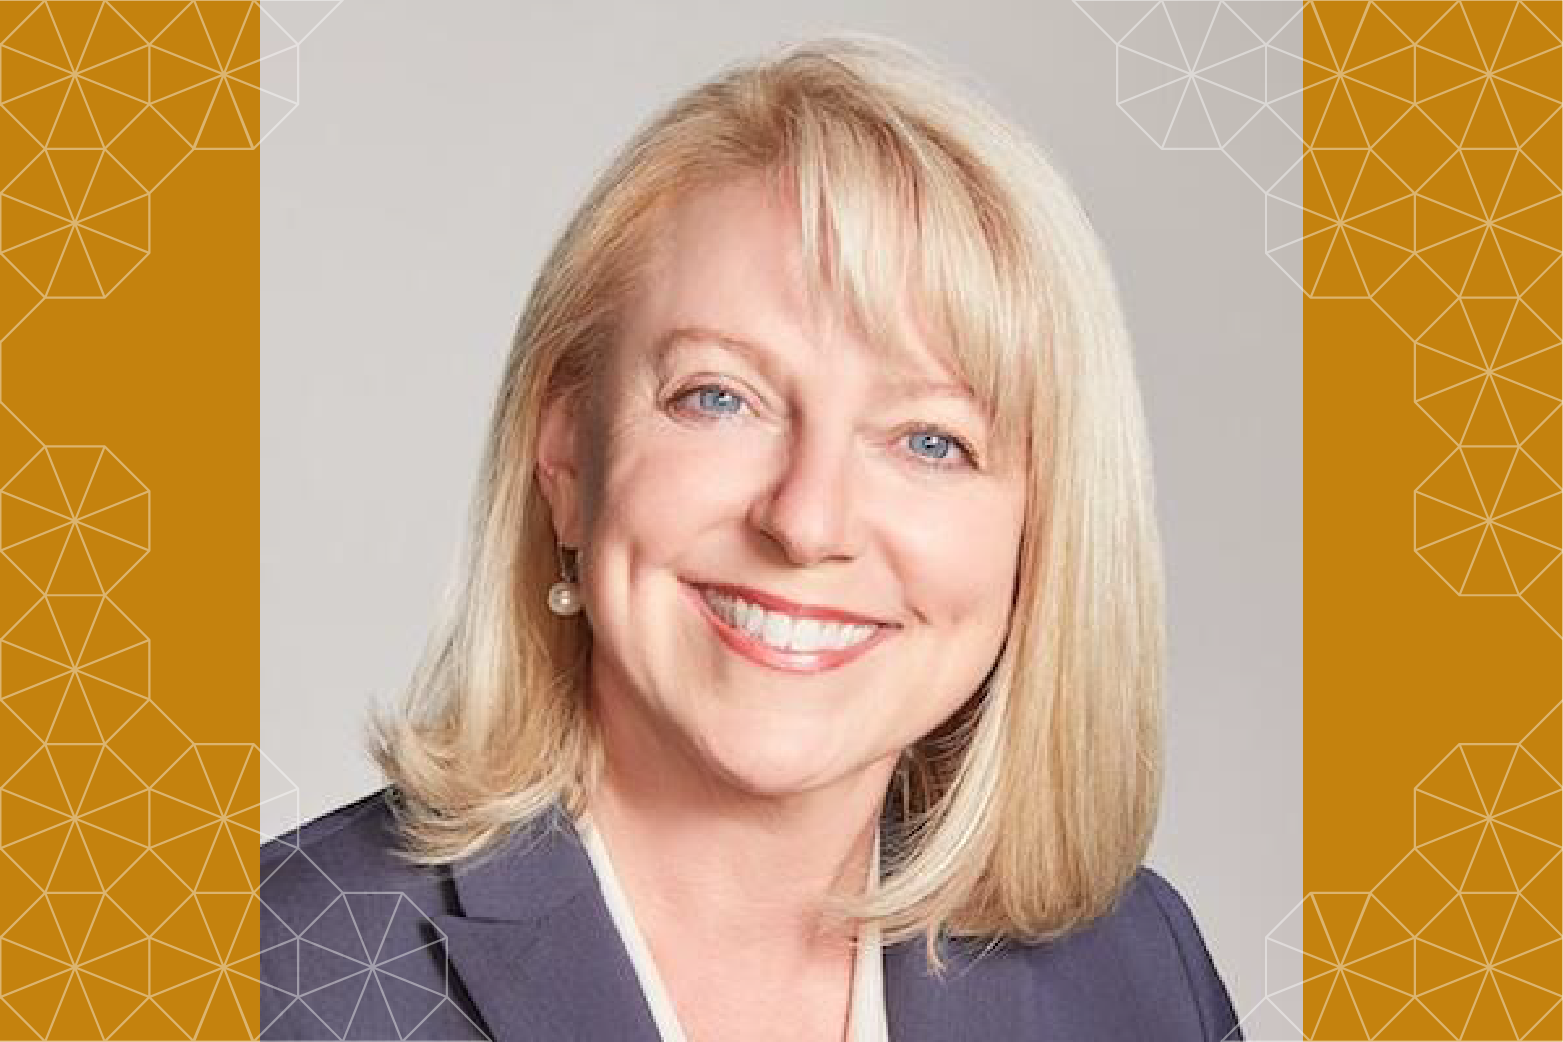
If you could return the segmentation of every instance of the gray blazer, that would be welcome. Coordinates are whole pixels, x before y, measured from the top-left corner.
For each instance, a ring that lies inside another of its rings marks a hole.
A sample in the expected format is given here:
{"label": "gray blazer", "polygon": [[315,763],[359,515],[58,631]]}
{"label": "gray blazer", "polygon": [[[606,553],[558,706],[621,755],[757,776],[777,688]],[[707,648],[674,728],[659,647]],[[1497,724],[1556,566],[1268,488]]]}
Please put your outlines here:
{"label": "gray blazer", "polygon": [[[261,1037],[272,1039],[463,1039],[658,1042],[651,1015],[572,822],[558,806],[489,856],[455,871],[412,867],[395,857],[389,794],[383,791],[325,815],[261,850]],[[1113,913],[1053,944],[1004,946],[982,953],[981,946],[947,939],[945,979],[927,974],[922,938],[885,947],[885,1004],[893,1042],[1065,1040],[1069,1042],[1203,1042],[1239,1038],[1233,1009],[1187,908],[1176,892],[1152,870],[1141,869]]]}

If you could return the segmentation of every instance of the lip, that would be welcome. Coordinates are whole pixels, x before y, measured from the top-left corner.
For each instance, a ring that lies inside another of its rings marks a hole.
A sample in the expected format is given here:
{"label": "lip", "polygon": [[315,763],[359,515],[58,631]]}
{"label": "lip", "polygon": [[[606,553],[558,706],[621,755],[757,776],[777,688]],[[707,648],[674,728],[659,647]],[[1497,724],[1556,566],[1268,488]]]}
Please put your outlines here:
{"label": "lip", "polygon": [[[840,612],[832,616],[817,613],[831,609],[806,609],[799,613],[801,617],[875,625],[875,633],[861,643],[845,648],[801,652],[781,651],[751,637],[746,633],[732,626],[715,613],[701,592],[701,588],[732,593],[750,600],[748,594],[737,592],[744,588],[710,584],[695,585],[686,583],[686,587],[697,608],[715,630],[717,635],[731,650],[760,665],[782,671],[796,673],[818,673],[841,667],[855,661],[889,636],[896,627]],[[788,612],[785,601],[772,597],[767,600],[754,599],[754,603]]]}

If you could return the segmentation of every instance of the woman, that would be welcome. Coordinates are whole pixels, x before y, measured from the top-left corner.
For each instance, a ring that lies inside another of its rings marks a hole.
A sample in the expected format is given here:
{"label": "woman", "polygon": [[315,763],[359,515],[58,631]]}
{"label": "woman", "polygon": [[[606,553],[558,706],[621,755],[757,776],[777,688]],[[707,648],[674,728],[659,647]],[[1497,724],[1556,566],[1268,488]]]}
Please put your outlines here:
{"label": "woman", "polygon": [[[821,40],[734,70],[690,92],[642,131],[601,179],[548,258],[520,323],[488,442],[465,586],[400,712],[377,723],[374,746],[391,788],[313,823],[265,851],[262,1016],[269,1037],[376,1032],[556,1039],[1213,1039],[1237,1037],[1231,1006],[1182,900],[1141,862],[1157,804],[1161,584],[1140,408],[1125,334],[1101,251],[1069,189],[1021,134],[905,48],[860,37]],[[327,951],[349,962],[305,969]]]}

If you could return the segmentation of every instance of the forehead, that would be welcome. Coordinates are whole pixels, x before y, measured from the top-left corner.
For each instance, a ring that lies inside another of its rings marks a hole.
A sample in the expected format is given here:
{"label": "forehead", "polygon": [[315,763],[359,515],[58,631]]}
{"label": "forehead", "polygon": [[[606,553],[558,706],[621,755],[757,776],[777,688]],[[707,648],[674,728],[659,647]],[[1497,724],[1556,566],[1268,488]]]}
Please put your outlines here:
{"label": "forehead", "polygon": [[648,346],[657,358],[679,350],[712,347],[744,355],[791,354],[794,344],[811,351],[831,352],[849,346],[867,354],[883,379],[912,388],[929,383],[965,385],[958,360],[930,321],[907,280],[890,310],[896,327],[870,335],[833,293],[811,291],[822,282],[806,271],[798,208],[794,198],[757,178],[688,191],[669,206],[659,220],[626,317],[631,341]]}

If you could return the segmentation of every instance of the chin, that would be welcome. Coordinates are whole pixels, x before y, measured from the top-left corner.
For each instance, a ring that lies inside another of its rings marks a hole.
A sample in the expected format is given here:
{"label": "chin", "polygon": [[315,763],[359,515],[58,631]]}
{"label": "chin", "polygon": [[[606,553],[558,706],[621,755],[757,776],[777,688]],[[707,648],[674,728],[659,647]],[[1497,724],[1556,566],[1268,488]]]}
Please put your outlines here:
{"label": "chin", "polygon": [[824,755],[828,743],[806,740],[803,736],[751,735],[741,740],[719,740],[708,742],[705,753],[715,770],[730,786],[749,795],[763,797],[779,797],[804,793],[827,786],[849,773],[835,760]]}

